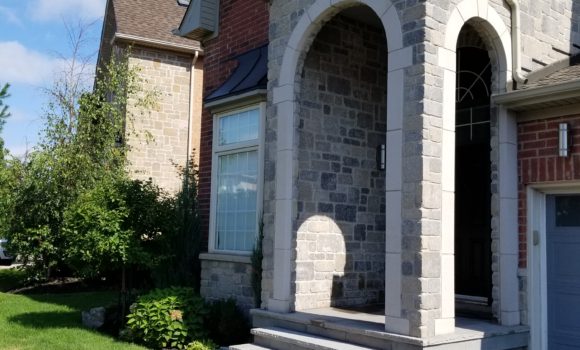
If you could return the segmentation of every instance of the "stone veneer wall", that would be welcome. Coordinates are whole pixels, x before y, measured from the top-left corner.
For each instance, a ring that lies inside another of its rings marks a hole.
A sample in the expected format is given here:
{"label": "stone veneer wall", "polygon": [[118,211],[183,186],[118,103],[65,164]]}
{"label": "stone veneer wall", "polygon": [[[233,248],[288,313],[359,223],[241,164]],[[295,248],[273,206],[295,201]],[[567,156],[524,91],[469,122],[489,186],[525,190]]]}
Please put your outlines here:
{"label": "stone veneer wall", "polygon": [[220,260],[213,257],[205,257],[201,255],[202,268],[200,290],[200,294],[204,296],[206,300],[216,300],[232,298],[236,300],[238,306],[246,312],[250,309],[255,307],[251,279],[252,265],[248,262],[242,262],[243,258],[236,261]]}
{"label": "stone veneer wall", "polygon": [[[520,49],[522,57],[522,69],[524,73],[537,71],[547,65],[563,59],[580,51],[574,44],[580,42],[580,33],[577,19],[580,12],[580,3],[572,0],[555,1],[545,0],[525,0],[517,1],[520,5],[522,45]],[[443,71],[437,53],[438,48],[444,46],[446,26],[452,13],[464,0],[435,0],[426,2],[425,36],[430,39],[425,41],[424,55],[421,59],[424,63],[426,76],[424,89],[426,98],[430,99],[429,111],[425,110],[428,116],[426,120],[443,115],[442,98],[432,98],[441,94]],[[510,240],[516,232],[500,232],[500,227],[508,227],[516,225],[499,224],[506,221],[499,209],[505,206],[506,193],[500,193],[501,182],[506,180],[500,172],[500,158],[506,156],[501,154],[500,149],[505,149],[506,141],[501,139],[499,108],[491,107],[491,118],[492,202],[492,259],[493,283],[492,296],[493,300],[492,309],[495,316],[501,321],[501,284],[500,267],[507,262],[508,257],[500,255],[500,239]],[[497,52],[499,41],[492,34],[485,25],[475,20],[470,23],[483,38],[489,49],[493,68],[492,84],[494,93],[510,90],[514,87],[498,80]],[[482,9],[488,3],[497,12],[508,31],[497,35],[508,35],[511,27],[511,9],[504,0],[477,1]],[[525,261],[521,257],[526,255],[525,244],[520,235],[519,267],[525,267]],[[437,174],[430,171],[425,179],[436,184]],[[436,123],[429,121],[432,134],[436,134]],[[423,143],[436,145],[440,142],[425,139]],[[520,314],[525,314],[525,304],[520,303]],[[525,299],[525,288],[520,288],[521,296]],[[510,308],[508,301],[504,301],[504,309]],[[461,7],[459,12],[468,12],[471,8],[467,10]],[[516,140],[509,140],[510,148]],[[507,65],[511,70],[512,64],[510,60]],[[497,28],[497,23],[490,23]],[[426,154],[428,160],[432,157]]]}
{"label": "stone veneer wall", "polygon": [[[133,115],[133,128],[139,134],[134,136],[128,135],[128,142],[132,148],[128,156],[130,171],[132,177],[143,180],[152,178],[155,183],[170,192],[177,192],[182,184],[175,164],[185,165],[187,156],[188,132],[188,124],[190,113],[190,73],[192,62],[192,55],[183,54],[157,49],[133,46],[129,62],[130,66],[139,67],[144,90],[156,90],[159,94],[157,100],[157,106],[152,110],[142,113],[138,106],[128,107],[128,113]],[[201,103],[200,98],[201,91],[197,89],[196,94],[196,103]],[[143,132],[149,132],[153,138],[150,142]]]}
{"label": "stone veneer wall", "polygon": [[386,40],[382,28],[378,28],[338,15],[325,25],[318,35],[306,58],[301,86],[298,161],[298,211],[296,241],[296,310],[319,307],[384,303],[385,219],[384,171],[377,171],[376,147],[385,143],[386,119],[386,87],[387,65]]}
{"label": "stone veneer wall", "polygon": [[[518,0],[521,20],[520,26],[522,37],[522,66],[525,72],[535,71],[549,64],[567,57],[569,53],[574,54],[580,52],[580,48],[572,46],[575,43],[580,46],[580,23],[578,19],[580,14],[580,2],[573,0]],[[451,12],[463,0],[433,0],[427,2],[427,13],[433,29],[440,33],[430,40],[430,44],[437,44],[444,31],[437,28],[447,22]],[[482,4],[487,2],[498,12],[506,26],[511,27],[511,19],[510,8],[505,0],[479,0]]]}
{"label": "stone veneer wall", "polygon": [[[453,275],[446,267],[451,257],[448,253],[442,254],[442,246],[451,244],[444,240],[442,223],[449,214],[442,211],[444,200],[442,184],[450,180],[442,176],[450,163],[443,155],[444,140],[453,132],[444,129],[444,110],[451,107],[443,86],[454,80],[447,74],[444,60],[439,49],[444,47],[448,21],[459,3],[463,3],[460,13],[450,25],[455,26],[463,20],[461,12],[488,11],[488,3],[499,15],[499,20],[490,24],[496,28],[505,27],[500,33],[509,43],[510,10],[504,0],[452,0],[396,1],[391,1],[401,22],[403,48],[412,50],[412,57],[394,56],[401,61],[409,59],[410,63],[398,62],[403,74],[401,105],[403,120],[402,130],[403,168],[401,215],[401,232],[403,241],[416,238],[420,245],[403,245],[400,257],[404,267],[401,282],[401,315],[400,332],[422,337],[434,335],[437,328],[449,330],[453,319],[453,299],[446,283],[442,279],[443,274],[451,282]],[[315,3],[323,7],[324,2],[312,0],[295,1],[273,0],[270,15],[269,82],[269,105],[267,117],[267,133],[264,217],[266,226],[263,300],[273,297],[273,255],[276,200],[275,171],[277,159],[276,140],[282,136],[276,134],[278,109],[282,104],[272,102],[272,93],[285,69],[281,64],[290,35],[301,18],[310,16],[306,12]],[[534,70],[567,56],[560,51],[575,53],[579,34],[578,18],[580,3],[570,0],[557,1],[545,0],[520,0],[522,12],[522,43],[524,70]],[[495,308],[497,317],[509,324],[518,323],[517,299],[513,300],[513,287],[501,288],[500,281],[508,276],[512,284],[514,254],[509,253],[494,262],[496,270],[502,265],[509,266],[505,275],[494,274],[494,299],[499,298],[501,289],[508,298]],[[499,157],[501,149],[511,152],[515,145],[514,140],[504,140],[499,130],[501,123],[514,123],[513,119],[499,109],[492,114],[492,166],[497,175],[492,186],[499,188],[500,168]],[[515,197],[513,188],[508,197],[495,196],[491,204],[498,211],[500,199],[512,208]],[[495,232],[499,232],[499,223],[505,223],[496,210],[492,223]],[[496,235],[512,242],[511,238],[518,233],[514,230]],[[511,85],[505,86],[497,79],[498,92],[511,89]],[[499,41],[497,37],[487,36],[495,44],[491,47],[493,55]],[[485,25],[473,21],[477,31],[485,32]],[[293,201],[290,209],[292,216],[297,215],[297,203]],[[322,24],[312,17],[314,34]],[[305,57],[305,47],[292,47]],[[293,181],[298,177],[297,168],[291,172]],[[515,151],[508,154],[514,161],[505,164],[515,164]],[[333,2],[333,6],[352,4],[346,2]],[[300,86],[294,86],[295,95],[300,93]],[[409,332],[406,331],[405,320],[409,320]],[[306,36],[306,44],[314,38]],[[338,12],[336,7],[327,13]],[[513,223],[509,220],[507,227],[511,228]],[[511,61],[506,64],[511,70]],[[295,41],[294,46],[303,45]],[[393,266],[395,272],[400,266]],[[437,325],[435,320],[443,321]]]}
{"label": "stone veneer wall", "polygon": [[[420,115],[424,105],[423,95],[424,70],[420,65],[424,50],[422,41],[425,36],[424,25],[425,3],[420,2],[397,0],[392,2],[401,24],[403,50],[399,51],[398,62],[393,63],[393,67],[400,67],[396,73],[404,76],[404,82],[397,87],[397,95],[401,95],[402,99],[396,108],[402,109],[403,121],[403,147],[404,151],[402,197],[406,199],[403,208],[399,207],[404,230],[403,235],[409,235],[408,244],[414,247],[422,244],[420,239],[421,227],[421,212],[417,207],[417,203],[421,203],[422,179],[423,168],[421,154],[423,149],[420,144],[423,123]],[[282,176],[276,173],[277,141],[283,135],[277,135],[278,113],[279,104],[272,103],[272,90],[276,87],[285,69],[281,65],[289,38],[301,18],[308,17],[307,11],[316,1],[312,0],[292,1],[274,0],[271,5],[270,18],[269,75],[269,106],[267,114],[265,167],[264,218],[265,224],[263,301],[274,297],[274,241],[276,210],[276,176]],[[406,287],[402,289],[401,300],[403,316],[417,322],[428,314],[414,311],[419,303],[425,303],[417,297],[422,287],[416,282],[422,271],[421,265],[429,266],[429,271],[437,271],[439,264],[438,260],[433,263],[416,252],[401,255],[401,261],[395,265],[384,266],[399,274],[403,269],[410,281],[402,280],[401,284]],[[314,18],[313,32],[305,37],[306,47],[295,47],[301,54],[297,69],[298,74],[302,73],[303,58],[307,55],[309,45],[324,22],[330,19],[330,15],[341,12],[339,8],[335,7],[320,21]],[[292,217],[298,216],[297,197],[294,197],[291,209]],[[298,176],[298,166],[290,170],[295,187]],[[345,7],[354,3],[346,1],[333,6]],[[294,95],[299,96],[301,87],[296,84]],[[422,286],[437,285],[425,279]],[[295,113],[293,123],[298,129],[298,117]],[[414,56],[407,59],[406,52],[412,52]]]}

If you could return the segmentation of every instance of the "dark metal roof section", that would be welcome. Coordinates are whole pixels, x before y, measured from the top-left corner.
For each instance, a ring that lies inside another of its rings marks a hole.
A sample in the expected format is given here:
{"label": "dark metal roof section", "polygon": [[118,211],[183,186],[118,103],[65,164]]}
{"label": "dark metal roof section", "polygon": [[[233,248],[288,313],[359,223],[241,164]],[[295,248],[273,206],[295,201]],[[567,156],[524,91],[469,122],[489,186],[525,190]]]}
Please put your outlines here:
{"label": "dark metal roof section", "polygon": [[218,88],[205,98],[205,102],[210,102],[256,90],[267,88],[267,72],[268,44],[246,52],[236,57],[238,62],[238,66],[225,82]]}

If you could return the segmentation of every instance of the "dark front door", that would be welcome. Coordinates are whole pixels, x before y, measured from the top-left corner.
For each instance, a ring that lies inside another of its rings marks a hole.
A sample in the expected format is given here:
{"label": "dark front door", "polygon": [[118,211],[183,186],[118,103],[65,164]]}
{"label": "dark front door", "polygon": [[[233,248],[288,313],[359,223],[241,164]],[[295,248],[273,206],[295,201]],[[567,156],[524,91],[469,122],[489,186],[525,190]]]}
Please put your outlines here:
{"label": "dark front door", "polygon": [[547,197],[547,277],[548,349],[553,350],[563,350],[580,349],[580,195],[559,195]]}
{"label": "dark front door", "polygon": [[[489,305],[491,297],[491,249],[490,166],[489,123],[473,124],[456,128],[456,156],[455,235],[456,293],[461,300],[468,302]],[[465,113],[489,115],[489,108],[481,108],[462,111]]]}
{"label": "dark front door", "polygon": [[490,107],[491,64],[486,50],[473,47],[462,47],[457,50],[458,74],[456,100],[455,206],[455,287],[458,313],[489,317],[489,306],[491,302],[491,206]]}

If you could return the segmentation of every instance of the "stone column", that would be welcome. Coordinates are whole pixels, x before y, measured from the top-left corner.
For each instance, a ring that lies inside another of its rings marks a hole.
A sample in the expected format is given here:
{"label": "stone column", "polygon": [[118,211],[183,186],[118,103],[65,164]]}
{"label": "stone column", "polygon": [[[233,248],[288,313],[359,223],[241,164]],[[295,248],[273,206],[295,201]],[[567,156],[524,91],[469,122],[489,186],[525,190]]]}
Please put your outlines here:
{"label": "stone column", "polygon": [[405,97],[404,90],[400,87],[405,85],[405,69],[412,64],[412,47],[407,47],[396,51],[389,51],[389,68],[387,80],[387,123],[386,144],[387,156],[385,180],[386,193],[385,198],[387,210],[386,215],[385,250],[385,330],[406,335],[410,332],[409,320],[404,315],[402,301],[403,287],[402,283],[404,270],[402,266],[402,235],[403,223],[402,219],[403,195],[403,132],[404,99]]}

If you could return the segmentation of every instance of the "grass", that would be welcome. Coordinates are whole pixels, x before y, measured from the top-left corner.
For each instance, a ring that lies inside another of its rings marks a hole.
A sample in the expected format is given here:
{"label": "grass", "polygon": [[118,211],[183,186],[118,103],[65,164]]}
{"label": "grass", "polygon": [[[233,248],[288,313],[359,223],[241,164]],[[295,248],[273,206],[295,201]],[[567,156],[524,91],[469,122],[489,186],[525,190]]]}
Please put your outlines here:
{"label": "grass", "polygon": [[[103,306],[115,301],[117,296],[115,292],[105,291],[107,292],[93,292],[61,294],[37,294],[25,295],[9,294],[0,292],[0,350],[31,350],[40,349],[57,350],[61,349],[112,350],[137,350],[145,348],[131,344],[120,342],[109,336],[84,328],[81,321],[81,311],[97,306]],[[6,290],[8,284],[17,282],[17,276],[7,270],[0,270],[0,290]]]}

